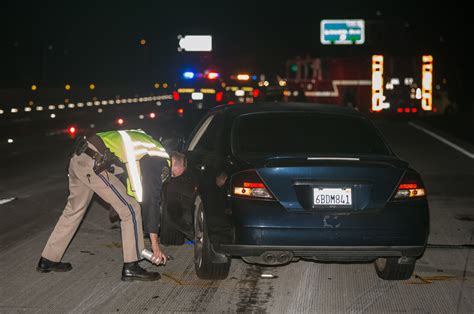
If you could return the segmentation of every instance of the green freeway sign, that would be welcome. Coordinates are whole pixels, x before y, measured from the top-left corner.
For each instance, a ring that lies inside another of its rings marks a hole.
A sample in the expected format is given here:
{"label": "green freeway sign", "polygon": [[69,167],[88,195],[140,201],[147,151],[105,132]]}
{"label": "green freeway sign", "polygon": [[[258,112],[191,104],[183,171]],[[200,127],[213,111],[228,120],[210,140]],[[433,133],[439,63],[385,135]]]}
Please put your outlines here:
{"label": "green freeway sign", "polygon": [[365,25],[364,20],[349,19],[351,20],[321,20],[321,43],[325,45],[329,45],[333,44],[340,45],[355,44],[360,45],[365,42]]}

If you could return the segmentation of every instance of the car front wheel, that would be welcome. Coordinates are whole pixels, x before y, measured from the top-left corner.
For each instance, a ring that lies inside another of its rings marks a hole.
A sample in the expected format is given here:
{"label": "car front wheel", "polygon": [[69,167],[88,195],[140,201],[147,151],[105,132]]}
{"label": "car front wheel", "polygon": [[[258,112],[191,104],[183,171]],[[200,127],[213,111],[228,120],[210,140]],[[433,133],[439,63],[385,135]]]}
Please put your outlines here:
{"label": "car front wheel", "polygon": [[231,259],[226,256],[226,262],[219,263],[213,262],[213,254],[210,241],[209,240],[207,226],[205,218],[204,208],[201,200],[198,198],[196,202],[195,218],[194,222],[195,230],[194,248],[195,258],[195,268],[197,276],[201,279],[210,280],[216,280],[225,279],[228,275],[231,263]]}

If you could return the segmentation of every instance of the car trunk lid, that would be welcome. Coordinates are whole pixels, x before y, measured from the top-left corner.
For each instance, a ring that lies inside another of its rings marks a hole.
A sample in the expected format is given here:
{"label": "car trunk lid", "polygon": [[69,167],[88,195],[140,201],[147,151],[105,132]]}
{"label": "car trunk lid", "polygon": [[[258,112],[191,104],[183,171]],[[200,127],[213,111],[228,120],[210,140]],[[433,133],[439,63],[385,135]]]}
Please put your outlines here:
{"label": "car trunk lid", "polygon": [[[323,210],[369,210],[383,207],[392,195],[402,175],[407,167],[406,163],[394,157],[376,156],[349,157],[345,156],[328,156],[280,157],[254,158],[247,156],[246,161],[253,165],[265,184],[281,204],[288,210],[314,210],[319,212]],[[342,198],[345,202],[341,203]]]}

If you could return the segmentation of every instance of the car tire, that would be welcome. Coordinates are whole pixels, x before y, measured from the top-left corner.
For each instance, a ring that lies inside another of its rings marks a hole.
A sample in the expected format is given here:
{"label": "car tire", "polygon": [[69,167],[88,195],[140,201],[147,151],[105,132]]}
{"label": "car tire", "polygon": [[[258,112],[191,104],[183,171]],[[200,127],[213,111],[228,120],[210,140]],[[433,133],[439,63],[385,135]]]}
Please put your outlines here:
{"label": "car tire", "polygon": [[388,280],[404,280],[409,279],[412,275],[414,271],[416,260],[414,259],[403,264],[399,264],[399,257],[390,257],[388,258],[378,258],[374,263],[377,274],[381,279]]}
{"label": "car tire", "polygon": [[195,256],[194,260],[196,273],[198,278],[206,280],[219,280],[227,278],[230,269],[231,261],[230,257],[226,257],[226,262],[221,263],[217,263],[212,260],[213,254],[211,244],[209,240],[207,226],[205,216],[204,207],[199,197],[196,201],[196,206],[194,224],[195,237],[194,238],[194,252]]}
{"label": "car tire", "polygon": [[161,216],[160,235],[160,243],[164,245],[180,245],[184,244],[185,239],[183,234],[176,229],[170,222],[170,218],[168,217],[167,210],[167,203],[165,198],[162,198],[163,200],[160,205]]}

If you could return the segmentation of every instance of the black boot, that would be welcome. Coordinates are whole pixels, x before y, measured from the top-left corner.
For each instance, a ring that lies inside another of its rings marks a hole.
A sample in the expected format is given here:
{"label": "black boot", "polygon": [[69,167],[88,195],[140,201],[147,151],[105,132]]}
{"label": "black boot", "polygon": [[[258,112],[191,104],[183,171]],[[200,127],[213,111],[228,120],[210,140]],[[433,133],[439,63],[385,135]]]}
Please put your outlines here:
{"label": "black boot", "polygon": [[62,272],[66,272],[71,270],[72,269],[72,265],[70,263],[54,262],[47,259],[43,257],[41,257],[38,263],[38,265],[36,269],[38,272],[46,273],[51,271]]}
{"label": "black boot", "polygon": [[160,274],[157,272],[150,272],[140,267],[138,261],[135,262],[125,263],[123,265],[121,281],[152,281],[157,280],[161,278]]}

